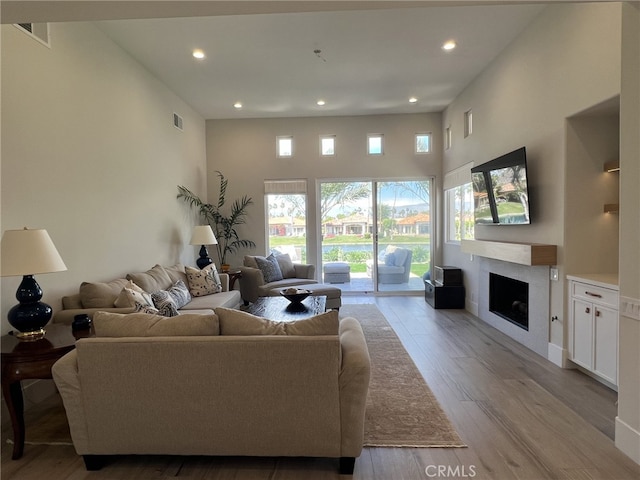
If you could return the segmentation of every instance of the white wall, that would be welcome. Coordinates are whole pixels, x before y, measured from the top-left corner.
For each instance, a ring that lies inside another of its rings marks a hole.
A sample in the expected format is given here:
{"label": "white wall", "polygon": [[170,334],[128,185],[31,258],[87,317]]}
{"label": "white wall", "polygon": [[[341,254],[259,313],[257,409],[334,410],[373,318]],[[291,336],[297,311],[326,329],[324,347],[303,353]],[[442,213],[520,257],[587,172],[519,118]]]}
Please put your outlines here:
{"label": "white wall", "polygon": [[[44,301],[58,309],[62,295],[77,293],[81,281],[106,281],[136,270],[147,269],[157,263],[168,264],[180,260],[193,262],[194,247],[187,246],[193,217],[176,198],[176,184],[187,184],[204,195],[206,191],[205,124],[203,119],[91,24],[87,23],[51,24],[51,48],[45,47],[11,25],[2,25],[1,196],[1,230],[26,227],[47,229],[67,266],[68,272],[39,275],[37,279],[44,291]],[[1,289],[2,332],[7,332],[6,313],[16,302],[14,295],[21,278],[2,278]],[[173,127],[172,112],[184,116],[184,133]]]}
{"label": "white wall", "polygon": [[[441,177],[441,114],[398,115],[232,120],[207,120],[207,149],[209,198],[217,199],[218,187],[215,171],[220,170],[229,180],[227,195],[228,201],[246,194],[254,199],[255,205],[251,207],[249,223],[241,229],[242,237],[256,241],[258,254],[264,254],[266,247],[264,193],[264,179],[308,179],[308,231],[315,232],[316,222],[316,179],[371,179],[378,178]],[[433,132],[433,153],[426,155],[415,155],[414,150],[414,135],[419,132]],[[290,159],[276,158],[276,136],[294,135],[294,156]],[[383,156],[370,156],[366,154],[366,139],[368,133],[383,133],[385,147]],[[319,135],[336,135],[336,157],[319,157]],[[317,235],[308,235],[308,261],[317,265]],[[232,265],[241,265],[243,252],[230,260]]]}
{"label": "white wall", "polygon": [[[620,50],[621,6],[617,4],[597,4],[549,5],[525,30],[450,106],[443,115],[443,126],[453,126],[453,147],[444,153],[444,172],[449,171],[470,161],[480,164],[522,146],[527,147],[532,224],[527,226],[480,227],[476,229],[476,239],[534,242],[558,245],[560,278],[564,278],[563,263],[564,233],[565,118],[620,94]],[[478,263],[471,262],[468,255],[461,254],[458,245],[444,246],[444,262],[464,268],[466,275],[468,303],[477,302],[478,282]],[[561,321],[550,324],[550,342],[562,348],[564,340],[564,281],[552,282],[550,314],[558,316]],[[462,136],[464,111],[473,110],[474,133],[465,140]]]}

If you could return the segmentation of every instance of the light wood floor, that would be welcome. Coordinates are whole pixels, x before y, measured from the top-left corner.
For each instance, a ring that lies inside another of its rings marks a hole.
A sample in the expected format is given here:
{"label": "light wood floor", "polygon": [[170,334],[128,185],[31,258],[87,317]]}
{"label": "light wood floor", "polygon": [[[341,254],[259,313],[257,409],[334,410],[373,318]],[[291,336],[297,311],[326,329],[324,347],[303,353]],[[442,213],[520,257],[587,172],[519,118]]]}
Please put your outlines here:
{"label": "light wood floor", "polygon": [[[391,323],[468,447],[460,449],[416,449],[366,448],[357,460],[353,478],[382,480],[443,478],[508,479],[636,480],[640,478],[640,467],[614,447],[613,439],[616,393],[577,371],[560,369],[462,310],[432,310],[421,297],[387,297],[343,296],[343,303],[376,303]],[[156,479],[172,477],[187,479],[341,479],[337,472],[337,461],[330,459],[279,459],[211,457],[116,457],[99,472],[86,472],[82,461],[71,447],[26,445],[24,458],[17,461],[10,460],[9,430],[2,430],[1,478],[9,480]],[[27,419],[27,439],[29,424],[47,413],[47,406],[30,412]]]}

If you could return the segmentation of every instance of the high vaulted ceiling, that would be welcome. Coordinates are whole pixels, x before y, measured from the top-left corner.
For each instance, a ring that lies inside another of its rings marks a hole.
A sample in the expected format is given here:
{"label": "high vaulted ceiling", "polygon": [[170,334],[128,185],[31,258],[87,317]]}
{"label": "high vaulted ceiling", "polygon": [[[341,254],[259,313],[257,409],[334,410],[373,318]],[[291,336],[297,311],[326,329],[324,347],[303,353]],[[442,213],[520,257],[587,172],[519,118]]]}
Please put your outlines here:
{"label": "high vaulted ceiling", "polygon": [[[13,15],[18,21],[75,20],[98,20],[95,25],[207,119],[431,112],[442,111],[526,26],[545,6],[537,3],[489,2],[238,2],[126,2],[120,10],[107,8],[120,2],[21,2],[43,4],[41,10],[31,12],[32,20],[3,5],[3,22]],[[440,47],[449,39],[456,40],[457,49],[447,52]],[[192,57],[193,49],[202,49],[206,56],[200,61]],[[60,4],[46,16],[44,5]],[[148,16],[153,18],[102,20],[127,16],[134,18]],[[149,8],[151,4],[158,4],[154,14]],[[242,102],[242,109],[233,108],[236,102]],[[409,97],[416,97],[417,103],[409,104]],[[317,106],[317,100],[325,100],[325,106]],[[180,3],[185,8],[171,9]]]}

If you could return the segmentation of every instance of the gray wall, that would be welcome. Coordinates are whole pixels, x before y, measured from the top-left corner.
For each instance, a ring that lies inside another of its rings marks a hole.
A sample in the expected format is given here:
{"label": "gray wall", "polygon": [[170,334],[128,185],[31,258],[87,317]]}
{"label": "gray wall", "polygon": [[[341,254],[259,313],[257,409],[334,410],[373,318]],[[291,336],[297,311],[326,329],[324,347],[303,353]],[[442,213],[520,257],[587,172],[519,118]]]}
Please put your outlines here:
{"label": "gray wall", "polygon": [[620,295],[627,307],[621,309],[619,332],[619,401],[618,416],[616,423],[616,446],[621,449],[638,463],[640,463],[640,264],[638,260],[640,249],[640,149],[640,4],[624,3],[622,14],[622,75],[621,98],[621,133],[620,152],[621,166],[620,189],[621,206],[620,217]]}
{"label": "gray wall", "polygon": [[[251,196],[256,204],[251,209],[250,220],[241,230],[243,236],[257,242],[257,254],[264,254],[266,249],[264,179],[308,179],[308,232],[316,232],[316,181],[320,179],[350,179],[354,180],[419,178],[440,177],[442,158],[441,118],[440,114],[399,115],[231,120],[210,120],[206,121],[209,198],[217,199],[218,187],[215,170],[219,170],[230,180],[226,198],[231,200],[245,194]],[[433,132],[433,154],[419,155],[414,154],[414,135],[420,132]],[[294,138],[294,157],[289,159],[276,158],[276,137],[291,134]],[[369,133],[384,133],[384,156],[370,156],[366,154],[366,138]],[[319,139],[321,135],[336,135],[336,157],[319,157]],[[309,234],[308,239],[308,262],[317,263],[317,236]],[[231,265],[241,265],[244,252],[231,259]]]}
{"label": "gray wall", "polygon": [[[527,147],[532,224],[527,226],[476,227],[476,239],[546,243],[557,245],[560,279],[564,278],[563,258],[565,243],[563,228],[565,217],[565,119],[591,106],[612,98],[620,94],[620,52],[621,4],[549,5],[521,34],[447,109],[443,116],[443,126],[451,125],[454,133],[453,147],[444,153],[445,172],[471,161],[480,164],[522,146]],[[453,243],[444,246],[444,262],[464,268],[468,285],[467,299],[473,309],[478,300],[478,266]],[[561,320],[550,325],[550,342],[562,349],[564,341],[564,281],[551,283],[551,315],[557,315]],[[464,111],[473,110],[474,133],[465,140],[462,136]]]}
{"label": "gray wall", "polygon": [[[188,244],[193,217],[176,199],[176,184],[185,183],[203,194],[206,190],[205,124],[202,118],[91,24],[85,23],[51,24],[51,48],[42,45],[11,25],[2,25],[2,62],[1,229],[47,228],[69,271],[36,276],[44,292],[43,300],[58,309],[62,295],[76,293],[81,281],[107,281],[134,270],[151,268],[155,263],[169,264],[178,260],[193,261],[195,251]],[[1,282],[1,312],[3,333],[9,328],[6,319],[7,310],[16,303],[15,294],[20,277],[6,277]],[[184,117],[184,133],[172,126],[173,111]]]}

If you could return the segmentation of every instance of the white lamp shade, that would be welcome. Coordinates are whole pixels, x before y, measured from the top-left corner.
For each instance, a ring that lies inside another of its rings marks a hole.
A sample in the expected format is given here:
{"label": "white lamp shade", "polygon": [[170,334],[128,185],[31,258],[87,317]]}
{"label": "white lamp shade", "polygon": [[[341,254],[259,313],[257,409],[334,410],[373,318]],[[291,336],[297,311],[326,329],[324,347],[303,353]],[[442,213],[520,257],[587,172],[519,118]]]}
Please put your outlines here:
{"label": "white lamp shade", "polygon": [[3,233],[1,244],[1,276],[17,276],[66,271],[67,267],[64,263],[46,230],[42,229],[29,229],[25,228],[21,230],[8,230]]}
{"label": "white lamp shade", "polygon": [[192,245],[211,245],[218,244],[218,242],[211,227],[208,224],[203,226],[195,226],[193,230],[192,237],[190,243]]}

